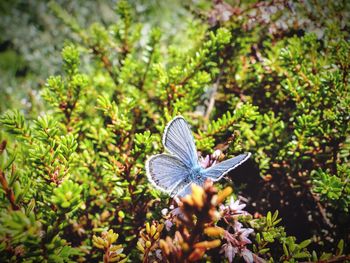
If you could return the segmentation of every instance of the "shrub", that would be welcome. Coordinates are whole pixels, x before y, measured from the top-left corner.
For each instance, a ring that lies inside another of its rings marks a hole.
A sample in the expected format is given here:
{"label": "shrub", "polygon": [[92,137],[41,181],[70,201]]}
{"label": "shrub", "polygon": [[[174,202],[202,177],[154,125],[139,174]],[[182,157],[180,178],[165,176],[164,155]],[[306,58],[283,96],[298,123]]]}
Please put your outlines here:
{"label": "shrub", "polygon": [[[347,31],[349,6],[347,2],[328,3],[318,2],[310,9],[307,3],[287,4],[278,1],[247,3],[235,8],[219,0],[211,5],[204,3],[187,7],[198,17],[185,34],[197,36],[187,48],[165,47],[161,28],[153,28],[145,39],[141,33],[142,25],[135,21],[134,11],[126,1],[117,1],[118,22],[110,25],[95,23],[86,29],[56,3],[50,2],[50,8],[74,34],[74,38],[67,42],[62,51],[62,74],[49,77],[41,91],[46,109],[32,120],[16,109],[7,111],[1,116],[0,179],[1,187],[0,240],[0,258],[4,261],[89,261],[120,262],[140,260],[144,262],[163,261],[218,261],[242,258],[247,262],[280,261],[291,262],[317,260],[329,262],[349,260],[346,244],[349,240],[346,223],[349,219],[350,169],[348,162],[350,149],[349,138],[349,35]],[[219,149],[225,154],[219,158],[228,158],[244,151],[252,152],[254,161],[229,176],[235,183],[223,180],[213,186],[208,181],[203,188],[194,187],[191,195],[177,202],[148,185],[144,165],[147,157],[163,151],[161,137],[166,123],[179,113],[185,116],[192,125],[198,150],[204,155]],[[295,218],[305,225],[312,225],[307,239],[292,236],[288,226]],[[235,201],[240,194],[247,196],[248,206],[246,211],[241,201]]]}

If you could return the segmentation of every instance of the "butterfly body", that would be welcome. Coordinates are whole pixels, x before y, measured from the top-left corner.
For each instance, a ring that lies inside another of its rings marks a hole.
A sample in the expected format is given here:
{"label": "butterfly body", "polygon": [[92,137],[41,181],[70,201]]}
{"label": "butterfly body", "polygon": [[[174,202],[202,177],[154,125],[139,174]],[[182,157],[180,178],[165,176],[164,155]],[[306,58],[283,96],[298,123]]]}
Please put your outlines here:
{"label": "butterfly body", "polygon": [[146,163],[146,170],[148,178],[154,187],[173,196],[183,196],[191,192],[191,183],[202,185],[208,177],[214,181],[220,180],[223,176],[243,163],[250,157],[251,153],[245,153],[212,166],[208,168],[203,168],[199,163],[193,136],[187,123],[183,117],[179,116],[170,121],[165,129],[163,137],[163,144],[168,153],[154,155],[149,158]]}
{"label": "butterfly body", "polygon": [[204,176],[203,177],[204,173],[204,169],[198,165],[199,166],[196,166],[192,168],[191,169],[190,175],[189,176],[190,180],[195,182],[196,181],[201,182],[203,180]]}

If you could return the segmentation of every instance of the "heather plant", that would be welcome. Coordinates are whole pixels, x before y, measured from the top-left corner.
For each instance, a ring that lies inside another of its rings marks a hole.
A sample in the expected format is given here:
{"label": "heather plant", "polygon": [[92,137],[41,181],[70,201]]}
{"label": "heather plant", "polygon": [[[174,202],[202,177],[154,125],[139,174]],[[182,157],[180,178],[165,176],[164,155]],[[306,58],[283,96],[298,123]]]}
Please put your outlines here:
{"label": "heather plant", "polygon": [[[136,20],[136,12],[128,1],[118,1],[115,10],[116,22],[84,25],[57,3],[51,1],[48,7],[70,32],[61,52],[62,73],[50,76],[40,90],[44,110],[28,114],[15,108],[7,110],[0,118],[0,261],[55,262],[190,262],[194,261],[209,262],[234,261],[257,262],[341,262],[349,260],[349,241],[350,169],[348,161],[350,152],[349,121],[349,3],[345,1],[327,2],[319,1],[295,3],[283,1],[228,3],[222,1],[202,2],[184,6],[194,17],[182,36],[172,43],[162,28],[153,28],[144,36],[143,25]],[[180,113],[190,122],[203,167],[207,167],[243,152],[252,152],[252,160],[214,184],[207,180],[203,186],[193,186],[191,194],[181,198],[173,198],[153,188],[147,180],[145,162],[149,156],[163,152],[161,137],[167,123]]]}

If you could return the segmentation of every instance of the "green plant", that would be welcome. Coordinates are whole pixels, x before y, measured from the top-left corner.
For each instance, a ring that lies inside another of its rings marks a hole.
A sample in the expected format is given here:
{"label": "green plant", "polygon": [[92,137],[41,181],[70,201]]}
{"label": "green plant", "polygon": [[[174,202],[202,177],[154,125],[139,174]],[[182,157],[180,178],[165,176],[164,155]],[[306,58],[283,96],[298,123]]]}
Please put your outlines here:
{"label": "green plant", "polygon": [[[232,261],[241,258],[248,262],[277,261],[292,262],[312,260],[336,261],[349,260],[347,228],[349,199],[349,64],[348,3],[314,1],[315,10],[311,10],[306,2],[285,4],[281,1],[239,3],[235,6],[219,1],[212,4],[204,1],[186,7],[193,15],[191,24],[177,37],[184,40],[180,45],[161,28],[153,28],[145,35],[130,2],[118,1],[115,11],[116,22],[84,25],[57,3],[51,2],[48,7],[70,32],[61,53],[61,69],[47,79],[39,92],[43,105],[30,112],[10,109],[0,116],[0,152],[0,261],[56,262],[87,261],[121,262],[161,260],[165,262],[182,261]],[[253,162],[227,176],[231,180],[222,180],[213,186],[209,183],[203,188],[195,187],[190,195],[177,202],[148,185],[144,164],[149,155],[163,152],[161,137],[166,123],[180,113],[191,123],[197,147],[202,156],[216,152],[219,161],[246,151],[252,152]],[[237,197],[247,196],[247,210]],[[297,235],[299,228],[305,232],[306,238]],[[322,34],[312,32],[316,26]],[[255,164],[259,174],[251,169]]]}

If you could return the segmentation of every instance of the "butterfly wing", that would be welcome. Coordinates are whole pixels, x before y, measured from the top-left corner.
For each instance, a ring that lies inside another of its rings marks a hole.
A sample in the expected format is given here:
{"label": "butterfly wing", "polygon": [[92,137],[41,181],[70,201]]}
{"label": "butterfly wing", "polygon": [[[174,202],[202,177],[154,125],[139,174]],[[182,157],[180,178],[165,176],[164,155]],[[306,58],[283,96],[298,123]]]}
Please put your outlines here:
{"label": "butterfly wing", "polygon": [[215,165],[204,170],[204,174],[203,175],[204,177],[212,179],[213,181],[217,181],[219,180],[225,175],[229,172],[242,164],[247,160],[248,160],[251,155],[251,153],[244,153],[233,158],[226,160]]}
{"label": "butterfly wing", "polygon": [[186,185],[180,189],[179,187],[179,191],[178,191],[175,193],[173,194],[178,196],[180,197],[183,197],[189,194],[191,194],[191,189],[192,191],[191,187],[192,183],[190,183]]}
{"label": "butterfly wing", "polygon": [[186,166],[186,167],[191,168],[198,165],[198,159],[194,139],[188,124],[182,116],[178,116],[168,123],[167,127],[165,129],[163,137],[163,144],[166,149],[171,153],[177,156]]}
{"label": "butterfly wing", "polygon": [[154,155],[149,158],[146,163],[146,171],[148,179],[152,184],[156,188],[171,195],[175,195],[190,183],[189,179],[190,171],[182,161],[178,157],[167,154],[157,154],[159,155]]}

